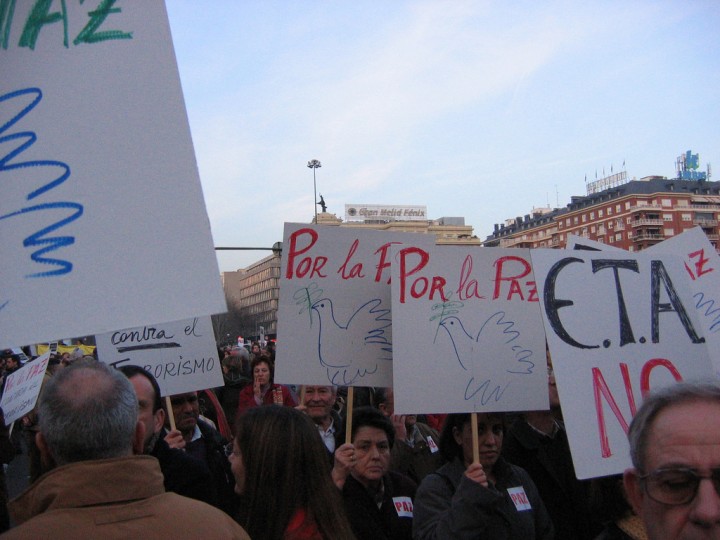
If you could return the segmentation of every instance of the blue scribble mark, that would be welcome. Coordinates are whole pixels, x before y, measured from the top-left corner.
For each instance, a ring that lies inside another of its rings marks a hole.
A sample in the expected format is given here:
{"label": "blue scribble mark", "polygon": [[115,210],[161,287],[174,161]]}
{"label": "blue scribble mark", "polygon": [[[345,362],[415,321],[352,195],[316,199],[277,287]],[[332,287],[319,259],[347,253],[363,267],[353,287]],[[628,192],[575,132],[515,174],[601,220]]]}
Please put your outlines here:
{"label": "blue scribble mark", "polygon": [[474,376],[468,382],[465,390],[464,397],[466,401],[469,400],[474,399],[477,394],[481,393],[479,397],[480,401],[483,406],[494,399],[495,402],[499,402],[510,384],[509,382],[502,387],[500,386],[491,387],[491,380],[488,379],[479,384],[474,384]]}
{"label": "blue scribble mark", "polygon": [[[0,173],[27,168],[38,168],[43,172],[50,168],[60,168],[60,173],[54,179],[29,193],[26,198],[29,201],[41,196],[63,183],[70,177],[71,171],[69,166],[63,162],[51,160],[35,160],[10,163],[31,147],[37,140],[37,135],[31,130],[8,135],[2,135],[9,129],[22,119],[42,101],[42,91],[38,88],[27,88],[0,95],[0,105],[18,102],[14,100],[30,97],[31,101],[0,127],[0,145],[20,141],[18,145],[0,159]],[[44,256],[50,252],[72,245],[76,239],[72,236],[47,237],[47,235],[79,218],[83,213],[83,205],[72,202],[50,202],[23,208],[0,216],[0,222],[16,216],[56,209],[68,209],[73,211],[55,223],[44,228],[23,240],[23,247],[42,247],[31,254],[31,258],[35,263],[54,265],[56,269],[28,274],[24,277],[37,278],[66,274],[72,271],[73,266],[70,261]],[[7,306],[8,300],[2,306]]]}
{"label": "blue scribble mark", "polygon": [[295,301],[295,305],[302,306],[298,313],[299,314],[307,312],[310,319],[310,327],[313,323],[312,308],[313,303],[323,294],[323,290],[314,282],[306,287],[299,288],[293,295],[293,300]]}
{"label": "blue scribble mark", "polygon": [[702,291],[693,295],[696,300],[696,308],[700,311],[704,309],[704,314],[700,313],[705,317],[712,317],[712,323],[709,328],[709,331],[713,332],[717,331],[718,327],[720,324],[720,307],[716,307],[717,302],[713,298],[705,299],[705,295]]}

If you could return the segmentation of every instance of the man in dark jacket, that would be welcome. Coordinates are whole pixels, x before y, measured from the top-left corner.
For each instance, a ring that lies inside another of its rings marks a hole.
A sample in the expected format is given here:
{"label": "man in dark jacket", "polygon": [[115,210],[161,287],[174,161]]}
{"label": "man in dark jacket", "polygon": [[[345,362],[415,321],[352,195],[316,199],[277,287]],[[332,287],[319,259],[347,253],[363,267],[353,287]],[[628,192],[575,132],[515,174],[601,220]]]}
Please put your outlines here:
{"label": "man in dark jacket", "polygon": [[202,462],[192,457],[181,450],[170,448],[167,442],[161,437],[165,420],[165,412],[161,404],[160,390],[156,379],[146,370],[139,366],[124,366],[119,368],[131,382],[138,398],[139,410],[139,419],[146,427],[143,452],[158,459],[164,478],[164,490],[218,506],[218,499],[216,489],[208,467]]}

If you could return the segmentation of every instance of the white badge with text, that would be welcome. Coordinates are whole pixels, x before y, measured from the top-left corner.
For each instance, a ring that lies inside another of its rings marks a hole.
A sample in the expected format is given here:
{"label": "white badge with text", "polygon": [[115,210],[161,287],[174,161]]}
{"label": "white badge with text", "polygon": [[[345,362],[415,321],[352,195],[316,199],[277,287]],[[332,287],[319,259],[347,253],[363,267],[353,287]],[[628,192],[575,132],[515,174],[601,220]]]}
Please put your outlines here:
{"label": "white badge with text", "polygon": [[393,497],[393,503],[395,507],[397,513],[399,517],[406,517],[413,518],[413,503],[411,497],[402,496],[400,497]]}
{"label": "white badge with text", "polygon": [[532,508],[523,487],[521,486],[509,488],[507,490],[517,510],[518,511],[522,511],[531,510]]}

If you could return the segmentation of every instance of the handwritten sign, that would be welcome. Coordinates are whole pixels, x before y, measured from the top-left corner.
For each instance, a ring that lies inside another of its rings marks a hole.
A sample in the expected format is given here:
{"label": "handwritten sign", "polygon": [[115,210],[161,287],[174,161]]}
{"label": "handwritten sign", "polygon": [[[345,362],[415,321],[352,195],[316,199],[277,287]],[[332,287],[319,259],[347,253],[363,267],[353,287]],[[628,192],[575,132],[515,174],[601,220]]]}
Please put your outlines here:
{"label": "handwritten sign", "polygon": [[96,336],[99,360],[117,367],[128,365],[138,365],[148,370],[156,379],[164,396],[223,386],[222,370],[215,341],[210,317],[200,317],[192,319],[128,329]]}
{"label": "handwritten sign", "polygon": [[720,257],[701,227],[694,227],[674,237],[665,240],[645,251],[652,253],[663,253],[674,254],[681,257],[684,261],[684,269],[690,278],[689,287],[693,299],[689,301],[697,310],[716,375],[720,377]]}
{"label": "handwritten sign", "polygon": [[630,465],[626,431],[644,396],[651,389],[684,380],[713,376],[702,325],[698,321],[694,306],[685,301],[690,298],[680,258],[662,254],[654,256],[645,253],[542,250],[533,250],[531,256],[542,300],[541,305],[560,398],[577,477],[584,478],[620,473]]}
{"label": "handwritten sign", "polygon": [[[164,4],[157,0],[141,2],[12,2],[0,11],[0,245],[0,348],[49,341],[59,338],[98,333],[148,322],[179,319],[226,310],[187,119]],[[36,309],[39,299],[46,305],[63,307],[62,317],[55,309]]]}
{"label": "handwritten sign", "polygon": [[434,244],[434,236],[405,233],[391,233],[350,228],[285,224],[278,317],[278,340],[281,345],[277,350],[275,379],[279,382],[303,384],[329,384],[363,386],[392,386],[392,322],[390,308],[390,247],[409,240],[425,242],[427,246]]}
{"label": "handwritten sign", "polygon": [[26,364],[18,370],[8,375],[0,402],[0,406],[4,413],[5,424],[8,425],[27,414],[35,407],[45,373],[49,362],[50,352],[47,352],[36,359]]}
{"label": "handwritten sign", "polygon": [[510,411],[548,409],[548,384],[544,332],[535,280],[532,272],[528,250],[449,246],[433,246],[429,249],[409,244],[393,247],[392,288],[392,306],[395,349],[394,353],[395,407],[399,414]]}

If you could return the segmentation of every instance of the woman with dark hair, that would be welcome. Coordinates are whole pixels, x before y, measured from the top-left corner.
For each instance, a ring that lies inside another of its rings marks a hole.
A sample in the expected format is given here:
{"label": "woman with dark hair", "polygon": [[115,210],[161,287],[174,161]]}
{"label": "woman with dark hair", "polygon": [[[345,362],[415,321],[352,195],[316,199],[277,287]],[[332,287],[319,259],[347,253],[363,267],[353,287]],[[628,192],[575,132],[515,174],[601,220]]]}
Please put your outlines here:
{"label": "woman with dark hair", "polygon": [[[341,489],[346,511],[354,533],[359,540],[400,540],[412,538],[413,502],[417,485],[412,480],[401,474],[389,471],[391,449],[394,442],[394,428],[389,419],[374,407],[359,407],[352,411],[351,441],[337,448],[332,475],[336,485]],[[338,437],[338,442],[345,440],[345,426]]]}
{"label": "woman with dark hair", "polygon": [[440,449],[448,463],[426,477],[419,487],[415,501],[415,513],[413,531],[415,539],[478,538],[534,540],[553,538],[553,527],[547,512],[529,475],[522,469],[506,462],[500,456],[504,432],[504,420],[502,414],[478,413],[477,418],[479,462],[474,462],[471,415],[467,413],[448,415],[440,440]]}
{"label": "woman with dark hair", "polygon": [[307,415],[290,407],[269,406],[250,409],[239,417],[236,427],[236,435],[228,454],[236,484],[235,491],[242,496],[238,519],[254,540],[345,540],[354,538],[344,511],[341,498],[329,475],[325,448],[318,434],[317,428]]}
{"label": "woman with dark hair", "polygon": [[274,384],[274,364],[267,356],[255,356],[251,362],[251,371],[253,379],[253,384],[245,386],[239,393],[237,415],[250,408],[272,404],[283,405],[294,408],[297,404],[290,391],[286,386],[278,384]]}

